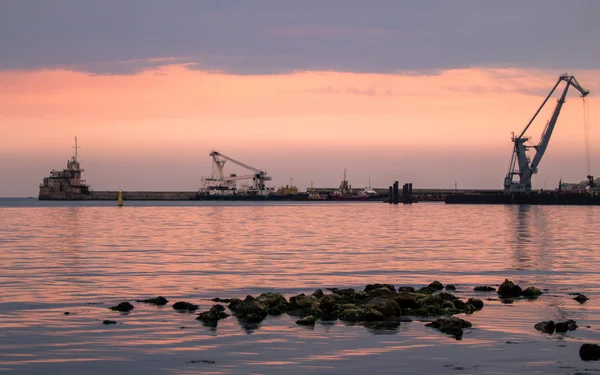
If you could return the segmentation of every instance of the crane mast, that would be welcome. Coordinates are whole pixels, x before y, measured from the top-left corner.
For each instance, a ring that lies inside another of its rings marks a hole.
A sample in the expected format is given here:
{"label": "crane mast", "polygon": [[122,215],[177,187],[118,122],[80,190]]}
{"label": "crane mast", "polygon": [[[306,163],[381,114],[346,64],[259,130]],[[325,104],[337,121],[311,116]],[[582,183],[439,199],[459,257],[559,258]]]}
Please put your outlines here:
{"label": "crane mast", "polygon": [[[504,180],[504,194],[523,193],[527,194],[531,193],[531,179],[533,174],[537,173],[538,167],[546,150],[563,105],[565,101],[569,87],[572,86],[580,92],[582,98],[586,97],[590,91],[582,88],[574,76],[564,74],[559,77],[557,82],[527,125],[518,137],[513,136],[512,139],[514,146],[508,173]],[[561,82],[567,83],[564,90],[559,98],[555,109],[542,134],[539,144],[531,147],[525,143],[530,139],[525,133]],[[531,163],[526,151],[533,148],[537,151]],[[519,182],[514,181],[515,176],[519,176]]]}

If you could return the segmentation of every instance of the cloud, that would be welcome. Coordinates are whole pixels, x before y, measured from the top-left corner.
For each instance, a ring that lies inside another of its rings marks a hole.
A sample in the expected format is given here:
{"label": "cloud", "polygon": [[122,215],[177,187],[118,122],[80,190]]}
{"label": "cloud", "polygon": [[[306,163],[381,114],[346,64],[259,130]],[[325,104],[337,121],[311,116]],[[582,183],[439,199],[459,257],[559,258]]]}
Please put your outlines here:
{"label": "cloud", "polygon": [[156,66],[159,59],[171,59],[205,70],[213,70],[236,74],[273,74],[309,70],[375,73],[417,72],[476,67],[507,67],[561,69],[567,67],[575,69],[598,68],[600,49],[594,48],[600,35],[600,24],[594,18],[600,11],[600,2],[586,1],[575,2],[566,7],[564,1],[550,0],[487,2],[472,0],[455,1],[427,0],[416,2],[385,0],[369,2],[350,0],[283,2],[276,0],[260,0],[249,2],[129,0],[119,1],[86,2],[74,0],[0,2],[0,70],[15,69],[69,68],[99,74],[133,74]]}

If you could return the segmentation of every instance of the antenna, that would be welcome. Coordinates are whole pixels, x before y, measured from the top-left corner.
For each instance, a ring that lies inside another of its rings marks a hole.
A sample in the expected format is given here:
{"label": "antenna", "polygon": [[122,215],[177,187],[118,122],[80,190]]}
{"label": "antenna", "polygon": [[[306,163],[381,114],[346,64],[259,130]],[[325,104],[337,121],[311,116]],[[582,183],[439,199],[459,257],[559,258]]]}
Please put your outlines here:
{"label": "antenna", "polygon": [[75,136],[74,140],[75,144],[73,148],[75,149],[74,154],[75,160],[78,160],[78,148],[80,148],[80,146],[78,146],[77,141],[77,136]]}

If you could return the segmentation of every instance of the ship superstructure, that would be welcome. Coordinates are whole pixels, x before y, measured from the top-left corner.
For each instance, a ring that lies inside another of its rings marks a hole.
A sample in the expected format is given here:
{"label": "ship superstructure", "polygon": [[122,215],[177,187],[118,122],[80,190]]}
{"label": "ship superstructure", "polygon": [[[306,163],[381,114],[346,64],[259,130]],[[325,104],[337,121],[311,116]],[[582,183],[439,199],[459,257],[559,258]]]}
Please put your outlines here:
{"label": "ship superstructure", "polygon": [[78,159],[78,150],[77,137],[75,137],[74,154],[67,162],[67,168],[62,170],[52,170],[48,176],[44,177],[43,181],[40,185],[39,192],[39,199],[69,199],[75,196],[86,195],[90,195],[90,188],[82,178],[82,173],[84,170],[80,168],[80,163]]}

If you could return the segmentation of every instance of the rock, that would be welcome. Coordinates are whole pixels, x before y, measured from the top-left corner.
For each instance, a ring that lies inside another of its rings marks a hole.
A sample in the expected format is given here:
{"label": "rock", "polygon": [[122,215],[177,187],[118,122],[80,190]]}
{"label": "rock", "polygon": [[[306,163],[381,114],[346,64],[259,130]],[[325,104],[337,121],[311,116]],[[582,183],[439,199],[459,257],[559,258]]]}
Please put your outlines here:
{"label": "rock", "polygon": [[432,306],[439,307],[443,304],[444,300],[440,297],[436,295],[431,295],[426,297],[419,300],[418,301],[419,305],[422,307],[428,307]]}
{"label": "rock", "polygon": [[159,306],[162,306],[168,303],[168,300],[165,298],[161,296],[159,296],[154,298],[142,300],[136,300],[136,302],[138,302],[152,304]]}
{"label": "rock", "polygon": [[436,295],[437,296],[443,300],[446,301],[450,301],[458,299],[456,296],[450,293],[445,292],[441,292]]}
{"label": "rock", "polygon": [[413,287],[409,286],[401,286],[397,288],[398,293],[414,293],[415,291],[415,289]]}
{"label": "rock", "polygon": [[582,294],[580,294],[575,297],[576,298],[572,298],[581,304],[585,303],[588,299],[589,298]]}
{"label": "rock", "polygon": [[340,297],[334,293],[329,295],[324,295],[318,302],[318,307],[322,312],[321,318],[324,320],[335,320],[338,318],[338,314],[340,307],[338,303]]}
{"label": "rock", "polygon": [[219,320],[223,319],[229,316],[229,314],[225,313],[225,307],[217,304],[212,306],[210,310],[203,312],[198,315],[196,319],[199,320],[208,325],[216,327]]}
{"label": "rock", "polygon": [[516,297],[520,296],[521,292],[521,288],[517,285],[516,285],[511,281],[507,279],[505,279],[505,280],[500,286],[498,289],[497,294],[504,298]]}
{"label": "rock", "polygon": [[443,284],[436,280],[429,284],[427,288],[434,290],[441,290],[444,288]]}
{"label": "rock", "polygon": [[365,307],[376,310],[381,314],[384,319],[394,316],[399,316],[401,311],[399,304],[395,300],[380,298],[381,297],[376,297],[365,303]]}
{"label": "rock", "polygon": [[285,311],[288,307],[288,303],[284,296],[280,293],[267,292],[269,293],[263,293],[256,298],[256,301],[266,306],[267,308],[267,313],[273,315],[279,315]]}
{"label": "rock", "polygon": [[172,305],[174,309],[180,311],[186,311],[191,312],[195,311],[199,308],[198,305],[182,301],[176,303]]}
{"label": "rock", "polygon": [[467,304],[470,304],[474,306],[476,310],[481,310],[484,306],[484,304],[482,300],[481,299],[473,298],[469,298],[467,302]]}
{"label": "rock", "polygon": [[553,333],[555,328],[555,324],[554,321],[550,320],[551,321],[543,321],[536,324],[534,326],[535,329],[542,332],[551,334]]}
{"label": "rock", "polygon": [[365,287],[364,291],[367,292],[371,290],[383,288],[385,288],[393,292],[397,291],[396,290],[394,285],[388,284],[381,284],[378,283],[374,284],[369,284]]}
{"label": "rock", "polygon": [[423,287],[415,291],[415,293],[420,294],[432,294],[437,290],[432,289],[428,287]]}
{"label": "rock", "polygon": [[363,293],[365,293],[365,296],[369,298],[384,296],[396,295],[396,292],[391,290],[387,288],[379,288],[375,289],[372,289],[367,292],[358,292],[354,295],[356,300],[360,300]]}
{"label": "rock", "polygon": [[362,321],[364,318],[364,312],[355,307],[349,307],[342,310],[339,315],[339,319],[343,321],[351,322],[355,322]]}
{"label": "rock", "polygon": [[600,360],[600,346],[596,344],[592,344],[586,343],[580,347],[579,354],[581,359],[585,361],[595,360]]}
{"label": "rock", "polygon": [[380,311],[379,311],[373,308],[367,308],[365,311],[364,316],[364,320],[368,322],[382,321],[387,319],[386,318]]}
{"label": "rock", "polygon": [[347,288],[343,289],[335,289],[333,292],[347,301],[353,301],[356,293],[354,289],[350,288]]}
{"label": "rock", "polygon": [[314,297],[318,299],[322,298],[324,295],[324,293],[322,289],[318,289],[311,295]]}
{"label": "rock", "polygon": [[306,295],[302,293],[302,294],[296,296],[292,296],[290,299],[288,306],[287,306],[289,310],[294,310],[306,308],[310,307],[316,300],[317,299],[313,296],[306,296]]}
{"label": "rock", "polygon": [[555,331],[561,333],[563,333],[569,331],[573,331],[578,327],[575,321],[573,320],[566,320],[568,321],[559,322],[555,323]]}
{"label": "rock", "polygon": [[455,291],[456,289],[456,287],[455,286],[451,284],[447,284],[445,287],[446,290],[449,291]]}
{"label": "rock", "polygon": [[117,322],[113,320],[105,320],[101,323],[104,325],[110,325],[117,324]]}
{"label": "rock", "polygon": [[240,300],[230,302],[229,309],[235,312],[236,316],[245,320],[249,322],[260,322],[268,315],[267,306],[262,303],[256,299],[249,295],[242,301]]}
{"label": "rock", "polygon": [[412,309],[418,307],[419,305],[415,298],[413,296],[409,295],[399,295],[399,296],[395,298],[395,300],[398,304],[400,308],[405,309]]}
{"label": "rock", "polygon": [[210,301],[216,302],[225,303],[231,303],[232,299],[222,298],[220,298],[216,297],[218,298],[214,298]]}
{"label": "rock", "polygon": [[457,299],[455,300],[453,300],[452,303],[453,303],[455,308],[459,310],[463,310],[464,309],[466,305],[464,301]]}
{"label": "rock", "polygon": [[311,315],[308,315],[296,321],[296,324],[301,325],[310,325],[314,326],[315,322],[315,318]]}
{"label": "rock", "polygon": [[460,340],[463,335],[463,328],[469,328],[473,325],[471,323],[462,319],[455,317],[451,317],[446,319],[442,318],[436,320],[436,321],[426,324],[426,326],[434,328],[439,330],[443,333],[451,335],[455,337],[455,339]]}
{"label": "rock", "polygon": [[64,315],[70,315],[70,312],[64,312]]}
{"label": "rock", "polygon": [[474,291],[487,292],[491,292],[496,291],[496,288],[490,286],[484,285],[482,286],[478,286],[474,287]]}
{"label": "rock", "polygon": [[109,308],[111,309],[111,310],[123,312],[128,312],[134,309],[134,307],[131,303],[127,302],[122,302],[117,305]]}
{"label": "rock", "polygon": [[538,288],[531,286],[530,286],[521,292],[521,295],[527,298],[536,298],[543,294]]}

